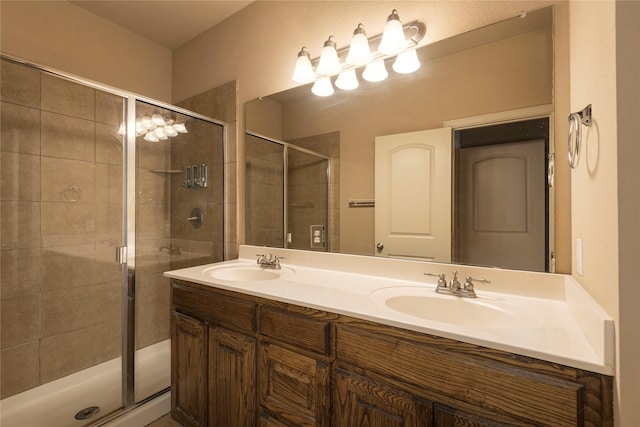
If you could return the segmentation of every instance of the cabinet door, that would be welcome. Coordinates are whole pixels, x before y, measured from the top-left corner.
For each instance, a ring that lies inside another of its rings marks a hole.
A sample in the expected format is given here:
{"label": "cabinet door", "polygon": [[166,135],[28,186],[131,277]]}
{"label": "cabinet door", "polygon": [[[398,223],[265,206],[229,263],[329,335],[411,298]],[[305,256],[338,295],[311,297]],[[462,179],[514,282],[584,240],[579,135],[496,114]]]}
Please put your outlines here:
{"label": "cabinet door", "polygon": [[233,427],[254,426],[256,417],[255,392],[255,385],[256,343],[255,339],[235,332],[220,328],[211,328],[209,332],[209,427]]}
{"label": "cabinet door", "polygon": [[429,403],[420,401],[411,395],[403,391],[382,383],[338,369],[335,373],[333,394],[334,412],[334,426],[339,427],[364,426],[381,427],[431,427],[431,407]]}
{"label": "cabinet door", "polygon": [[267,342],[261,342],[259,360],[259,399],[260,405],[276,418],[286,425],[293,426],[328,426],[330,421],[329,410],[329,369],[327,364],[312,358]]}
{"label": "cabinet door", "polygon": [[176,313],[172,313],[171,335],[172,341],[172,369],[171,373],[172,383],[172,417],[186,427],[206,425],[207,405],[206,391],[207,368],[207,325],[193,318]]}
{"label": "cabinet door", "polygon": [[507,424],[474,415],[455,409],[442,405],[436,404],[434,410],[434,427],[509,427],[517,426],[533,425],[535,424],[529,424],[515,423],[510,422]]}

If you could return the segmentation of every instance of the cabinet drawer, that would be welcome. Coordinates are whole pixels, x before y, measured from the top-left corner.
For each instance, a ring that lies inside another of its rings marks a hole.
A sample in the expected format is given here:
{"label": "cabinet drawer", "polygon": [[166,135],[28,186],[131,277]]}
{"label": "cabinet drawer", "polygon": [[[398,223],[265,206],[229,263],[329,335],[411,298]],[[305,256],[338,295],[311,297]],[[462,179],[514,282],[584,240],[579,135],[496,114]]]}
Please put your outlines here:
{"label": "cabinet drawer", "polygon": [[406,384],[411,384],[428,398],[448,398],[463,402],[498,414],[536,421],[545,425],[573,427],[581,424],[581,413],[582,385],[575,382],[528,371],[524,369],[479,357],[455,353],[412,342],[403,342],[382,332],[375,333],[344,325],[336,327],[336,360],[394,378]]}
{"label": "cabinet drawer", "polygon": [[222,326],[232,330],[254,333],[256,330],[257,304],[253,302],[232,297],[220,294],[213,290],[204,292],[196,289],[189,288],[174,282],[173,287],[173,303],[175,311],[188,314],[212,325]]}
{"label": "cabinet drawer", "polygon": [[260,332],[261,334],[316,353],[329,356],[330,351],[330,325],[327,321],[309,318],[281,310],[268,307],[262,307],[260,313]]}

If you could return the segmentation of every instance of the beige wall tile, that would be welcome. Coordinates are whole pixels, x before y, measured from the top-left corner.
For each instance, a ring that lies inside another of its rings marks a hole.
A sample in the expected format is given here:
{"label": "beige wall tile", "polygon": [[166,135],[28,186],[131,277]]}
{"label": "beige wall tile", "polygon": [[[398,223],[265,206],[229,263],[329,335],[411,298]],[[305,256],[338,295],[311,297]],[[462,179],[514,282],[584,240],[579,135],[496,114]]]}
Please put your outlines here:
{"label": "beige wall tile", "polygon": [[0,200],[40,201],[40,156],[35,155],[7,152],[3,152],[1,159],[0,182]]}
{"label": "beige wall tile", "polygon": [[0,141],[1,151],[28,153],[26,154],[40,154],[41,113],[39,109],[32,108],[4,102],[2,102],[0,108],[0,126],[1,130]]}
{"label": "beige wall tile", "polygon": [[121,356],[122,352],[122,334],[121,319],[105,322],[97,324],[92,328],[93,332],[95,351],[95,356],[94,363],[98,364]]}
{"label": "beige wall tile", "polygon": [[122,316],[122,282],[118,276],[115,280],[95,285],[93,297],[95,304],[95,323],[115,322],[121,320]]}
{"label": "beige wall tile", "polygon": [[86,328],[70,332],[41,339],[40,345],[40,373],[41,383],[45,383],[62,377],[93,365],[95,360],[95,341],[94,328]]}
{"label": "beige wall tile", "polygon": [[166,170],[171,168],[171,146],[169,140],[166,141],[152,142],[145,141],[141,136],[136,139],[137,149],[137,167],[143,169]]}
{"label": "beige wall tile", "polygon": [[25,296],[1,301],[1,317],[2,321],[1,342],[2,348],[6,348],[21,344],[38,339],[39,335],[39,296]]}
{"label": "beige wall tile", "polygon": [[113,247],[119,245],[122,239],[122,203],[116,203],[110,204],[102,203],[95,203],[95,239],[97,247],[101,245],[105,245]]}
{"label": "beige wall tile", "polygon": [[93,162],[66,159],[51,157],[42,157],[42,200],[48,202],[72,202],[91,203],[96,200],[95,166]]}
{"label": "beige wall tile", "polygon": [[36,248],[40,246],[41,230],[41,214],[40,203],[32,202],[0,201],[0,214],[1,246],[2,250],[9,249],[17,249]]}
{"label": "beige wall tile", "polygon": [[142,204],[168,204],[171,199],[171,174],[160,172],[151,172],[147,169],[137,168],[137,175],[136,187],[137,191],[137,203]]}
{"label": "beige wall tile", "polygon": [[42,110],[48,111],[88,120],[94,120],[95,116],[95,102],[94,89],[61,78],[46,74],[42,74],[41,85],[42,90],[41,97],[41,106]]}
{"label": "beige wall tile", "polygon": [[170,231],[170,210],[167,206],[155,204],[139,204],[137,210],[136,233],[138,234],[138,238],[147,238],[152,237],[157,238],[164,237],[169,238],[171,234]]}
{"label": "beige wall tile", "polygon": [[30,67],[4,60],[2,60],[0,72],[1,82],[1,100],[27,106],[39,108],[40,104],[40,72]]}
{"label": "beige wall tile", "polygon": [[95,159],[97,163],[104,163],[118,165],[122,165],[123,161],[123,156],[124,136],[118,134],[117,130],[111,125],[96,123],[95,126]]}
{"label": "beige wall tile", "polygon": [[43,202],[41,206],[42,214],[42,243],[43,247],[47,247],[69,245],[74,245],[94,242],[95,224],[95,218],[94,205],[89,203],[49,202]]}
{"label": "beige wall tile", "polygon": [[116,247],[120,242],[120,237],[116,233],[112,239],[113,240],[99,240],[96,242],[95,255],[96,261],[95,282],[108,282],[116,280],[122,280],[122,265],[116,262]]}
{"label": "beige wall tile", "polygon": [[[172,243],[169,237],[155,238],[148,238],[138,237],[136,244],[136,272],[140,274],[161,273],[170,269],[170,259],[169,248]],[[180,250],[186,250],[182,246]]]}
{"label": "beige wall tile", "polygon": [[118,165],[96,164],[95,167],[95,176],[96,196],[95,201],[99,203],[105,203],[117,205],[122,204],[123,196],[123,186],[122,167]]}
{"label": "beige wall tile", "polygon": [[42,282],[41,287],[43,292],[51,291],[84,286],[89,284],[96,283],[96,270],[95,253],[94,244],[86,245],[68,246],[46,249],[42,249],[41,258],[42,265],[41,270]]}
{"label": "beige wall tile", "polygon": [[1,350],[1,398],[4,399],[11,396],[39,385],[39,341],[33,341],[28,343]]}
{"label": "beige wall tile", "polygon": [[109,125],[114,131],[116,133],[124,119],[124,106],[126,103],[126,99],[114,94],[107,93],[99,90],[95,90],[95,121],[98,123]]}
{"label": "beige wall tile", "polygon": [[138,275],[138,280],[136,290],[136,343],[137,348],[142,348],[163,340],[169,338],[170,314],[170,284],[169,280],[160,273],[144,274]]}
{"label": "beige wall tile", "polygon": [[94,156],[95,146],[94,141],[95,129],[94,122],[74,117],[67,116],[60,114],[43,111],[41,119],[42,120],[41,133],[41,152],[43,156],[89,161],[94,161]]}
{"label": "beige wall tile", "polygon": [[34,295],[40,292],[40,248],[35,249],[5,250],[0,252],[1,274],[1,281],[2,285],[0,291],[2,300],[13,298],[20,296]]}
{"label": "beige wall tile", "polygon": [[84,328],[91,326],[95,323],[95,286],[84,286],[75,288],[47,292],[43,293],[41,299],[41,337],[47,337]]}

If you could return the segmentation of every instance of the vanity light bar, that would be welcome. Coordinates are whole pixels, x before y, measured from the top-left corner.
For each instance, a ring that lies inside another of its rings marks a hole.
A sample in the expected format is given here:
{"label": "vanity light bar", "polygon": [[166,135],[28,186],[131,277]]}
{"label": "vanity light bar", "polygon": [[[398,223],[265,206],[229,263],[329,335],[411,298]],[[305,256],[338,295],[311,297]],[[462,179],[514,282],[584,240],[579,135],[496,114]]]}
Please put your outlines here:
{"label": "vanity light bar", "polygon": [[[299,53],[292,78],[295,82],[304,84],[315,82],[311,92],[319,96],[328,96],[334,93],[331,76],[339,75],[335,83],[338,88],[345,90],[351,90],[357,88],[359,84],[355,75],[355,69],[366,66],[363,76],[367,81],[375,82],[384,80],[388,75],[384,63],[386,59],[396,57],[393,68],[396,73],[411,73],[421,66],[414,49],[426,34],[426,24],[416,21],[403,25],[399,21],[397,11],[394,9],[388,20],[383,33],[367,39],[362,23],[358,25],[353,34],[352,45],[336,50],[336,39],[331,35],[324,44],[321,56],[312,60],[308,49],[304,46]],[[373,43],[377,43],[377,50],[372,53],[369,47]]]}

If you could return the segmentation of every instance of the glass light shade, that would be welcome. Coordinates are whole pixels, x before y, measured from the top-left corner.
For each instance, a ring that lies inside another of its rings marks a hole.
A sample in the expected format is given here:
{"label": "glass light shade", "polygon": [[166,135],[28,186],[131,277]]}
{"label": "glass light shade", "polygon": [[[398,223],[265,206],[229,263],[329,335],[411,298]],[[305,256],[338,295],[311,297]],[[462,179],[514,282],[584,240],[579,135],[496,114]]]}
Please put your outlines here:
{"label": "glass light shade", "polygon": [[388,75],[384,62],[384,60],[379,60],[374,62],[370,63],[366,66],[362,76],[366,80],[370,82],[378,82],[386,79]]}
{"label": "glass light shade", "polygon": [[417,56],[415,48],[409,49],[399,54],[396,58],[392,67],[394,71],[398,73],[405,74],[411,73],[415,71],[420,68],[421,64]]}
{"label": "glass light shade", "polygon": [[173,128],[179,133],[188,133],[185,123],[181,122],[182,123],[175,123],[173,124]]}
{"label": "glass light shade", "polygon": [[324,97],[332,95],[334,91],[330,78],[327,76],[320,78],[316,80],[311,90],[315,95]]}
{"label": "glass light shade", "polygon": [[338,77],[335,82],[335,85],[339,88],[343,90],[351,90],[356,89],[359,85],[356,75],[355,69],[349,69],[340,73]]}
{"label": "glass light shade", "polygon": [[169,137],[174,137],[178,135],[178,133],[174,128],[174,127],[169,125],[164,127],[164,134],[168,136]]}
{"label": "glass light shade", "polygon": [[157,142],[160,140],[152,133],[154,132],[149,132],[145,134],[144,139],[145,140],[151,142]]}
{"label": "glass light shade", "polygon": [[292,77],[292,80],[298,83],[304,84],[309,83],[315,80],[315,74],[311,63],[310,56],[309,52],[303,47],[299,53],[296,61],[294,73]]}
{"label": "glass light shade", "polygon": [[324,44],[317,69],[318,73],[323,74],[329,76],[337,74],[341,71],[341,67],[337,53],[336,48],[335,38],[331,35],[328,40]]}
{"label": "glass light shade", "polygon": [[346,58],[346,63],[356,66],[360,66],[368,63],[372,60],[373,56],[370,49],[368,40],[361,23],[354,31],[348,54]]}
{"label": "glass light shade", "polygon": [[394,55],[399,53],[404,50],[407,46],[403,28],[396,10],[394,9],[388,18],[384,29],[382,38],[377,51],[386,55]]}
{"label": "glass light shade", "polygon": [[142,117],[141,122],[142,126],[146,129],[150,129],[154,127],[154,125],[150,117],[145,115],[145,116]]}
{"label": "glass light shade", "polygon": [[157,128],[153,131],[153,135],[157,138],[161,140],[165,140],[168,139],[167,135],[165,135],[163,128]]}
{"label": "glass light shade", "polygon": [[164,126],[166,125],[165,121],[161,115],[157,113],[153,113],[151,117],[151,122],[157,126]]}

